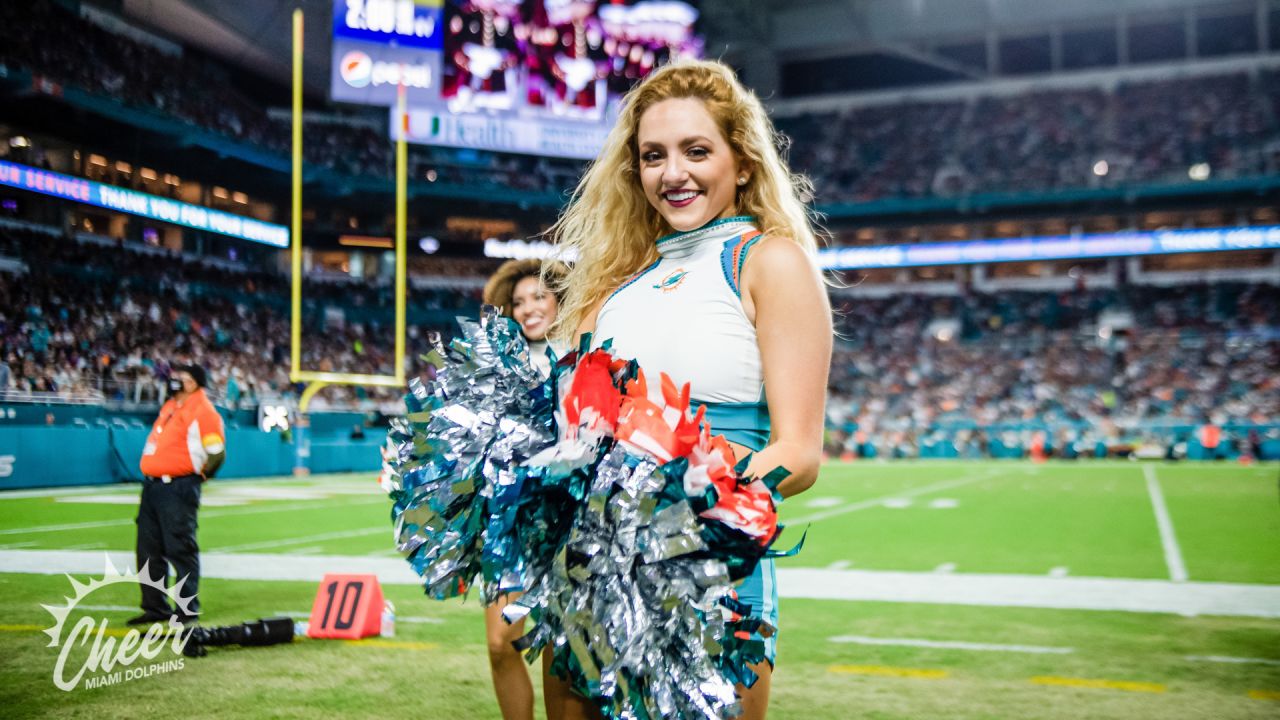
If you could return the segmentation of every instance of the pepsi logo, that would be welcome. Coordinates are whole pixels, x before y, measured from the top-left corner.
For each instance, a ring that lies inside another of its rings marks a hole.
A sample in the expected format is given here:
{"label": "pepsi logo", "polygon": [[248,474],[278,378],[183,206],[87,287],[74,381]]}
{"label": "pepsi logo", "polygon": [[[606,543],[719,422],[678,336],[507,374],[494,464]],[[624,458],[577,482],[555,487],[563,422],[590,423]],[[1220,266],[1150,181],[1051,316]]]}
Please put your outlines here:
{"label": "pepsi logo", "polygon": [[358,51],[350,51],[343,56],[340,63],[340,72],[343,79],[348,85],[357,88],[362,88],[367,86],[371,83],[373,74],[373,61],[366,53]]}

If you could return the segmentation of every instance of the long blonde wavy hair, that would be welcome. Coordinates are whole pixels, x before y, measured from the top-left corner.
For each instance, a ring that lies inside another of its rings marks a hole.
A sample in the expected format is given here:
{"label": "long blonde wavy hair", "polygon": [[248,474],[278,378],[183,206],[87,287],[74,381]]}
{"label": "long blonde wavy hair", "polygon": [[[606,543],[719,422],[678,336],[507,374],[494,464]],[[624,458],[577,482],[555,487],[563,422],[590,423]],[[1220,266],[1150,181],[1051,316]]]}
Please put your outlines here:
{"label": "long blonde wavy hair", "polygon": [[576,254],[576,261],[566,276],[544,280],[561,299],[560,311],[550,331],[557,340],[576,342],[575,331],[594,306],[631,276],[657,260],[656,240],[673,230],[646,199],[639,176],[638,126],[647,109],[664,100],[690,98],[701,100],[750,178],[737,194],[737,214],[753,216],[764,235],[789,238],[812,255],[816,254],[818,238],[801,196],[812,197],[808,180],[789,171],[780,154],[787,140],[776,132],[758,98],[740,83],[731,68],[718,61],[678,60],[653,72],[624,97],[620,115],[596,160],[586,170],[561,217],[547,232],[567,258]]}

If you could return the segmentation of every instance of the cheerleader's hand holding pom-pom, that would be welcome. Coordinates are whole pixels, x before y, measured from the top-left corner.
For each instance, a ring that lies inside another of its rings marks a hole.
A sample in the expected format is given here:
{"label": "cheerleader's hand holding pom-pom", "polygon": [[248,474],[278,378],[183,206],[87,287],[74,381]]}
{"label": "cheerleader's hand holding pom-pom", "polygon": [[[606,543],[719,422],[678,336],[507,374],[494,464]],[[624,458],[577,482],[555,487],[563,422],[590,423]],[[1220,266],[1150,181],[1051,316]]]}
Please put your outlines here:
{"label": "cheerleader's hand holding pom-pom", "polygon": [[[488,442],[502,451],[498,457],[483,448],[448,467],[492,468],[500,458],[506,470],[497,473],[485,504],[443,482],[417,492],[418,504],[397,501],[397,527],[429,528],[410,559],[420,571],[438,568],[443,553],[455,555],[452,578],[482,566],[486,581],[516,574],[524,595],[503,610],[509,622],[527,615],[533,624],[517,645],[532,662],[544,648],[553,650],[552,669],[597,703],[606,717],[725,717],[738,712],[734,684],[750,685],[756,678],[747,666],[764,660],[763,642],[748,639],[753,630],[767,637],[773,630],[751,608],[733,600],[732,581],[749,575],[779,534],[773,490],[787,471],[780,469],[760,480],[742,478],[745,463],[735,466],[729,443],[712,433],[702,411],[690,413],[690,386],[678,387],[664,374],[654,394],[637,364],[616,359],[606,349],[587,352],[585,348],[558,363],[542,395],[556,401],[539,409],[554,420],[554,435],[525,432],[526,444],[513,448],[509,433],[467,435],[466,449]],[[417,423],[413,435],[399,435],[402,458],[406,447],[439,446],[445,426]],[[477,530],[466,544],[454,537],[454,527]],[[487,406],[520,408],[521,404],[488,397]],[[539,419],[515,421],[517,427],[546,427]],[[452,510],[421,518],[421,506]],[[428,583],[428,592],[440,597],[438,578]],[[522,392],[511,383],[496,383],[503,391]],[[466,416],[458,407],[449,416]]]}

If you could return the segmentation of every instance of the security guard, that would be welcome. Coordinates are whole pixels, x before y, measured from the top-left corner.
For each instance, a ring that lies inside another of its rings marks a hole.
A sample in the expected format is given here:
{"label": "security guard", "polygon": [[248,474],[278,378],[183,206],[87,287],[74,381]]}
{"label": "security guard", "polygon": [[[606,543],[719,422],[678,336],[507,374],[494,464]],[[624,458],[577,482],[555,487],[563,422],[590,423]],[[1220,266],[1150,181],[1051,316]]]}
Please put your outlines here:
{"label": "security guard", "polygon": [[199,613],[199,554],[196,533],[202,483],[216,472],[225,459],[225,434],[223,421],[204,391],[208,377],[200,365],[176,365],[168,381],[169,398],[162,407],[144,448],[140,463],[144,479],[137,519],[136,559],[140,575],[145,563],[149,577],[168,585],[168,565],[172,565],[176,581],[183,582],[180,597],[194,597],[184,613],[170,606],[166,595],[151,585],[140,585],[142,614],[130,619],[130,625],[166,622],[172,616],[182,622],[195,622]]}

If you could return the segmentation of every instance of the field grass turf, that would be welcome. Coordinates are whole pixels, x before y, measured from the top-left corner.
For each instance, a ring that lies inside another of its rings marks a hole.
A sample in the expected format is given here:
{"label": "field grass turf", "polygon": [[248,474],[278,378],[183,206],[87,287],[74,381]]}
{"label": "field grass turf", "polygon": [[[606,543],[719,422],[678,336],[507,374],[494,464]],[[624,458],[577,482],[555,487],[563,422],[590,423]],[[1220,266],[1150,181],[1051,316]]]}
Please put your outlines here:
{"label": "field grass turf", "polygon": [[[770,715],[775,718],[1280,718],[1280,619],[783,599],[779,663]],[[1137,464],[914,463],[830,464],[812,490],[785,503],[786,545],[808,526],[809,541],[790,565],[929,572],[948,564],[957,573],[1069,574],[1073,576],[1169,579],[1144,470]],[[488,679],[481,613],[475,602],[430,602],[413,586],[384,586],[401,617],[395,638],[353,643],[305,640],[286,647],[213,649],[207,658],[185,660],[182,670],[102,688],[61,692],[50,679],[57,652],[40,631],[52,622],[40,605],[60,603],[71,587],[62,575],[0,574],[0,715],[18,717],[145,717],[173,713],[193,717],[339,717],[498,718]],[[202,550],[391,557],[387,502],[368,475],[256,481],[216,481],[207,487],[200,532]],[[1154,465],[1191,580],[1280,584],[1280,510],[1276,466]],[[135,488],[110,486],[35,497],[0,493],[0,549],[78,549],[86,553],[132,549]],[[316,583],[204,579],[205,625],[309,611]],[[832,642],[845,635],[1071,648],[1071,653],[1033,654]],[[112,585],[85,599],[116,629],[133,613],[137,588]],[[1271,661],[1227,664],[1189,660],[1206,655]],[[1055,682],[1112,682],[1112,687],[1076,687]]]}

